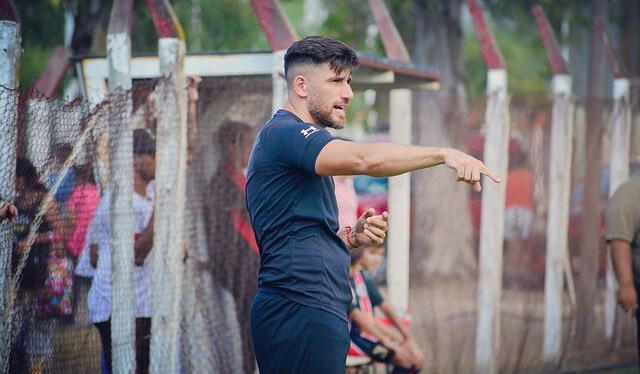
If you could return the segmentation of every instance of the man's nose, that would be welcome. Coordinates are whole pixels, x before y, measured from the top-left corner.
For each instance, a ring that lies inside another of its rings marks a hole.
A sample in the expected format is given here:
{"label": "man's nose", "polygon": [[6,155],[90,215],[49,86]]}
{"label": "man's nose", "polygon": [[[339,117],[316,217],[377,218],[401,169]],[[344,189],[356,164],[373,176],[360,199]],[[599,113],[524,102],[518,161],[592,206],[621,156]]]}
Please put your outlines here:
{"label": "man's nose", "polygon": [[347,83],[345,89],[343,90],[341,98],[345,99],[350,100],[353,98],[354,94],[350,84]]}

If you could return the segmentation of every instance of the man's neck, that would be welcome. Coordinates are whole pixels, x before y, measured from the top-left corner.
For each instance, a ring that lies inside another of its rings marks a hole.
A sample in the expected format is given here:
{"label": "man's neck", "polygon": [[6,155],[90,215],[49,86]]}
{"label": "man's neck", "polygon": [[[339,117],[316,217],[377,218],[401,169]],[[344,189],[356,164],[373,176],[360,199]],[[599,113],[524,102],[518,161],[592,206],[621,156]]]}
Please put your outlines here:
{"label": "man's neck", "polygon": [[148,184],[148,182],[143,179],[143,178],[136,174],[134,180],[134,191],[137,193],[142,196],[146,196],[146,188]]}
{"label": "man's neck", "polygon": [[286,110],[292,113],[302,120],[302,121],[306,123],[317,124],[310,114],[306,107],[301,103],[294,103],[288,99],[283,105],[282,109]]}

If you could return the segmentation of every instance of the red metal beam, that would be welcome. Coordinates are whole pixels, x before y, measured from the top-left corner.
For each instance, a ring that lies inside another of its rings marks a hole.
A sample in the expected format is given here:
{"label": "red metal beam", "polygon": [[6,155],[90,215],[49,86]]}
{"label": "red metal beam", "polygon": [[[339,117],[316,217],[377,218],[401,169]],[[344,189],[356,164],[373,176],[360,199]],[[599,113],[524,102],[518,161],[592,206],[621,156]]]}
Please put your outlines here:
{"label": "red metal beam", "polygon": [[379,28],[384,47],[388,57],[399,61],[410,62],[411,60],[410,56],[404,43],[386,6],[382,0],[369,0],[369,4],[374,16],[376,22]]}
{"label": "red metal beam", "polygon": [[21,23],[19,14],[15,5],[12,0],[0,0],[0,20],[7,21],[12,21],[17,23]]}
{"label": "red metal beam", "polygon": [[357,53],[360,64],[362,66],[380,70],[389,70],[395,73],[411,76],[420,79],[431,81],[439,81],[439,77],[437,73],[433,71],[418,68],[408,63],[386,59],[381,59],[364,56],[359,53]]}
{"label": "red metal beam", "polygon": [[538,28],[539,33],[542,40],[550,62],[554,74],[568,74],[566,63],[560,51],[555,34],[548,21],[545,10],[539,5],[534,5],[532,9]]}
{"label": "red metal beam", "polygon": [[467,0],[469,10],[474,22],[475,27],[481,46],[486,64],[488,69],[504,69],[505,67],[503,58],[495,40],[495,38],[491,30],[486,23],[482,12],[476,0]]}
{"label": "red metal beam", "polygon": [[64,79],[67,72],[71,65],[70,58],[72,54],[70,51],[61,46],[57,46],[49,60],[45,69],[40,75],[33,86],[33,89],[38,93],[50,98],[54,96],[57,92]]}
{"label": "red metal beam", "polygon": [[185,33],[174,12],[168,0],[145,0],[150,11],[155,28],[159,38],[178,38],[185,41]]}
{"label": "red metal beam", "polygon": [[607,57],[611,66],[612,71],[614,78],[628,78],[628,74],[626,69],[621,59],[612,44],[608,36],[606,29],[605,24],[602,20],[599,19],[595,21],[597,30],[601,36],[605,49]]}
{"label": "red metal beam", "polygon": [[251,4],[258,19],[265,35],[266,36],[272,51],[287,49],[298,38],[294,29],[280,5],[278,0],[251,0]]}
{"label": "red metal beam", "polygon": [[113,3],[110,16],[108,30],[109,34],[121,33],[125,33],[130,34],[131,32],[132,23],[133,15],[132,17],[133,9],[133,0],[115,0]]}

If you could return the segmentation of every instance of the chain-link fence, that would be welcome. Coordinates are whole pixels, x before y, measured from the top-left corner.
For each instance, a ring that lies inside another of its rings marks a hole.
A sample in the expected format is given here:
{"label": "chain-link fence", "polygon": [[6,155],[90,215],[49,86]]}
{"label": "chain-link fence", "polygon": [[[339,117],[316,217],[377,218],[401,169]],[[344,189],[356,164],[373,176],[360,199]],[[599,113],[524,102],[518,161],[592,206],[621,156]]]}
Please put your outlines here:
{"label": "chain-link fence", "polygon": [[[9,372],[69,373],[108,372],[112,361],[111,347],[130,346],[130,365],[144,372],[153,356],[153,280],[170,274],[154,274],[154,226],[157,209],[175,210],[174,201],[160,206],[154,202],[159,190],[154,182],[156,170],[172,166],[155,163],[159,119],[177,118],[158,91],[171,85],[163,80],[140,80],[127,92],[115,92],[93,107],[85,100],[66,101],[3,89],[1,114],[17,116],[19,135],[14,149],[1,149],[3,161],[11,151],[18,153],[16,167],[0,166],[0,178],[15,172],[15,196],[0,196],[16,205],[20,214],[7,226],[11,234],[2,249],[11,254],[3,320],[7,344],[0,348]],[[249,309],[257,287],[259,257],[244,202],[244,170],[256,131],[270,117],[272,84],[270,76],[205,78],[198,85],[189,84],[187,110],[188,129],[184,241],[170,258],[178,259],[181,284],[172,307],[178,320],[167,327],[175,331],[175,338],[162,342],[176,352],[175,372],[253,373],[255,369],[249,330]],[[551,102],[542,100],[535,105],[512,101],[505,226],[504,277],[502,294],[500,372],[548,372],[633,361],[635,338],[630,321],[622,321],[613,342],[604,336],[605,248],[601,240],[596,273],[591,274],[597,284],[592,325],[582,341],[576,340],[579,309],[571,301],[567,287],[563,315],[561,363],[552,369],[543,365],[544,287],[549,188]],[[444,373],[473,371],[477,311],[477,252],[480,229],[480,195],[457,183],[447,168],[436,168],[413,176],[410,309],[413,331],[426,356],[425,371]],[[484,145],[482,104],[460,112],[459,103],[441,96],[414,101],[415,143],[453,145],[481,158]],[[576,103],[569,230],[571,275],[577,276],[582,269],[580,235],[586,162],[586,117],[583,103]],[[113,209],[114,179],[129,180],[133,189],[130,232],[133,237],[132,289],[117,289],[121,281],[114,278],[112,221],[120,216]],[[360,211],[370,206],[386,209],[384,180],[357,178],[355,182]],[[607,197],[611,103],[605,103],[602,139],[603,170],[600,203],[604,208]],[[132,301],[129,324],[111,320],[114,296]],[[631,159],[631,171],[638,171],[638,110],[634,107]],[[130,131],[131,155],[113,154],[121,131]],[[112,168],[114,157],[130,158],[133,174]],[[370,109],[385,114],[384,93],[380,93]],[[369,130],[388,131],[388,122],[380,115]],[[384,270],[373,277],[384,287]]]}

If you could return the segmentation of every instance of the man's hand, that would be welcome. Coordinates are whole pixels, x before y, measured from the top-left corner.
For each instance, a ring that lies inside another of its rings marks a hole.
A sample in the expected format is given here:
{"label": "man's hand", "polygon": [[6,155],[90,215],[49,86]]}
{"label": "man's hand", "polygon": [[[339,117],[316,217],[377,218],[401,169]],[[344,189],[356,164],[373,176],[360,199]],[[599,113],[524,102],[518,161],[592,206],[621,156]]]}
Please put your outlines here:
{"label": "man's hand", "polygon": [[462,181],[472,185],[477,192],[481,192],[480,175],[485,174],[497,183],[500,183],[500,178],[496,177],[481,161],[460,151],[453,149],[449,149],[444,158],[445,164],[456,171],[458,181]]}
{"label": "man's hand", "polygon": [[353,233],[356,247],[375,245],[379,245],[383,243],[388,227],[388,214],[386,211],[379,215],[376,215],[375,209],[371,208],[364,212],[358,220]]}
{"label": "man's hand", "polygon": [[4,202],[0,207],[0,221],[4,220],[5,219],[13,219],[18,215],[18,211],[16,207],[10,203]]}
{"label": "man's hand", "polygon": [[637,293],[633,284],[620,284],[618,291],[618,303],[622,308],[625,312],[629,312],[633,315],[635,315],[638,309]]}

